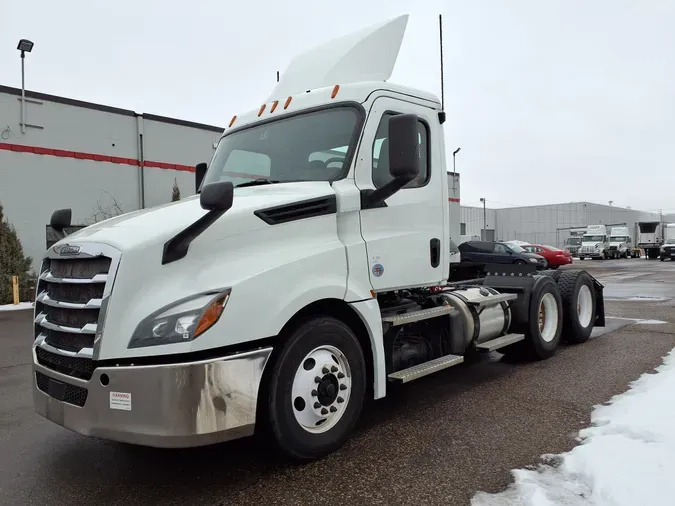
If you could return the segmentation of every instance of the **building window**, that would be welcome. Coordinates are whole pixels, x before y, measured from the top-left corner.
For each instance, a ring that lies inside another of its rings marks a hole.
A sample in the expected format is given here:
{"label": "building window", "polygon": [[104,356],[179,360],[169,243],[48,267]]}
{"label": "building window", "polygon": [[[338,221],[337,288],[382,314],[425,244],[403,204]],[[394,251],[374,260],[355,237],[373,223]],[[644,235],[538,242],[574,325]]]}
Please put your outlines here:
{"label": "building window", "polygon": [[460,235],[466,235],[466,223],[460,223]]}
{"label": "building window", "polygon": [[[383,186],[393,179],[389,172],[389,159],[388,134],[389,118],[397,114],[389,112],[384,114],[381,119],[375,138],[373,145],[372,168],[372,176],[374,185],[378,188]],[[429,152],[428,139],[428,128],[426,124],[420,120],[418,124],[419,160],[419,175],[403,188],[420,188],[428,183],[430,173],[428,163]]]}

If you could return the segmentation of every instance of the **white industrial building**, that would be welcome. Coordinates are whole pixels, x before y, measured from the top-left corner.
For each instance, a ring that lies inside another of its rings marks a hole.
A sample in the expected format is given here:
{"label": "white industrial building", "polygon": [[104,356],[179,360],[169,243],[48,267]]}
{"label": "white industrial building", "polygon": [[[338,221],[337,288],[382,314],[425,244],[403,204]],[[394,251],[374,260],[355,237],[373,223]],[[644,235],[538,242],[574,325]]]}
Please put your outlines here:
{"label": "white industrial building", "polygon": [[460,232],[465,240],[471,238],[478,239],[482,237],[484,228],[486,240],[516,240],[560,247],[570,234],[568,230],[596,224],[613,225],[625,224],[631,230],[635,230],[635,223],[643,221],[675,221],[675,215],[662,216],[657,213],[586,202],[573,202],[547,205],[498,208],[467,207],[461,207]]}
{"label": "white industrial building", "polygon": [[[194,165],[210,159],[224,127],[196,123],[29,91],[25,95],[25,119],[22,123],[21,89],[0,86],[0,199],[6,218],[17,229],[26,255],[32,256],[36,269],[46,247],[46,226],[53,211],[62,208],[73,208],[73,224],[89,224],[107,217],[169,202],[174,181],[178,183],[182,197],[194,194]],[[459,223],[463,239],[480,236],[485,227],[487,239],[516,239],[549,244],[561,244],[567,235],[561,229],[599,223],[626,223],[630,226],[637,221],[659,219],[657,214],[588,203],[573,203],[546,206],[492,209],[461,207],[459,220],[454,215],[451,220]]]}

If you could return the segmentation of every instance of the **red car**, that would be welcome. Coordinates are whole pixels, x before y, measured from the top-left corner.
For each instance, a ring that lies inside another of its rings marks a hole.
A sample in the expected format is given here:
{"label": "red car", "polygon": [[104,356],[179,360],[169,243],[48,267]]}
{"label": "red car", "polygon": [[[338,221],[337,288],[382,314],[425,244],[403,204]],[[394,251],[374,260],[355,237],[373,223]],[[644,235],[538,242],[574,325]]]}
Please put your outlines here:
{"label": "red car", "polygon": [[522,248],[531,253],[534,253],[544,257],[547,261],[550,268],[555,269],[562,265],[573,264],[573,259],[571,253],[567,250],[563,250],[551,246],[532,244],[528,244],[526,245],[521,245]]}

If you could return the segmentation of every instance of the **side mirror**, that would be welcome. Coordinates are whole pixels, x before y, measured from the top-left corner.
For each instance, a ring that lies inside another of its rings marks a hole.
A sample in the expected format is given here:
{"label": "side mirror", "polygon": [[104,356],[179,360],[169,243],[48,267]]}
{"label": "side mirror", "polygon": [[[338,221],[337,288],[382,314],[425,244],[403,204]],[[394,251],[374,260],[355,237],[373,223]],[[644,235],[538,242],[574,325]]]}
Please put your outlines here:
{"label": "side mirror", "polygon": [[53,212],[50,221],[50,226],[55,229],[61,230],[71,225],[72,215],[72,209],[61,209]]}
{"label": "side mirror", "polygon": [[399,114],[389,118],[388,129],[388,148],[387,152],[390,175],[394,178],[383,186],[375,190],[363,190],[361,197],[361,209],[368,209],[386,206],[386,200],[404,187],[419,174],[418,117],[414,114]]}
{"label": "side mirror", "polygon": [[54,211],[52,215],[50,220],[50,224],[58,240],[63,239],[66,235],[64,229],[70,226],[72,219],[72,209],[62,209]]}
{"label": "side mirror", "polygon": [[392,116],[389,120],[389,167],[390,173],[394,178],[405,177],[410,181],[419,174],[419,153],[418,130],[418,117],[414,114],[401,114]]}
{"label": "side mirror", "polygon": [[195,192],[199,194],[201,184],[207,171],[208,167],[206,163],[202,162],[195,165]]}
{"label": "side mirror", "polygon": [[214,211],[216,210],[224,212],[228,210],[232,207],[233,201],[234,188],[232,182],[228,181],[222,181],[208,184],[206,184],[202,189],[200,197],[200,204],[203,209],[210,211]]}

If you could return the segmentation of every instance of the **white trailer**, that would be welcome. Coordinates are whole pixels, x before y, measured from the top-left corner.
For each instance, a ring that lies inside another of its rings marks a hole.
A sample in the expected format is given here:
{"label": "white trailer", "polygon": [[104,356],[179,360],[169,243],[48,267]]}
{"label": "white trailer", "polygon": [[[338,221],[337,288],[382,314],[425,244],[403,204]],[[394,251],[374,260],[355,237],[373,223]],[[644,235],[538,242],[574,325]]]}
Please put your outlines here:
{"label": "white trailer", "polygon": [[[315,49],[293,60],[270,97],[258,108],[233,117],[209,163],[196,166],[197,196],[116,217],[62,238],[47,251],[39,273],[33,342],[34,405],[37,413],[59,425],[88,436],[158,447],[180,447],[206,445],[263,432],[288,456],[302,463],[335,451],[349,437],[367,398],[381,399],[390,393],[389,382],[405,383],[463,362],[467,355],[494,350],[541,360],[552,356],[563,339],[576,344],[587,340],[594,326],[604,326],[603,286],[583,270],[536,272],[534,266],[487,265],[478,279],[451,279],[452,229],[443,131],[446,114],[436,96],[388,82],[408,22],[405,15]],[[71,223],[68,209],[53,214],[51,224],[58,231]],[[266,173],[242,175],[253,162]]]}
{"label": "white trailer", "polygon": [[636,223],[637,233],[637,246],[645,251],[645,258],[650,259],[655,259],[659,257],[660,249],[664,239],[664,223],[657,221],[653,221],[649,222],[640,222]]}

